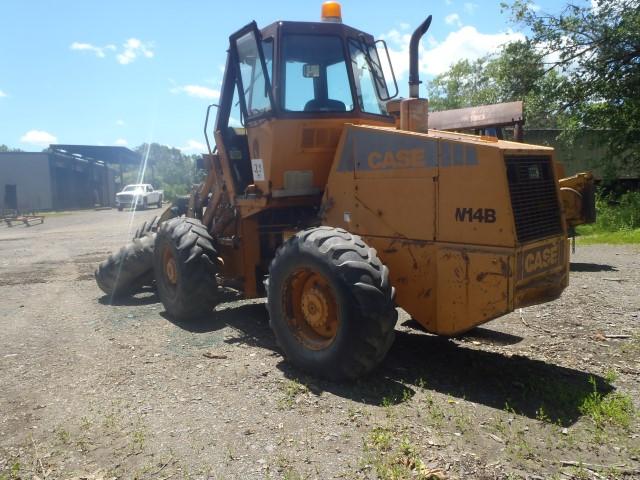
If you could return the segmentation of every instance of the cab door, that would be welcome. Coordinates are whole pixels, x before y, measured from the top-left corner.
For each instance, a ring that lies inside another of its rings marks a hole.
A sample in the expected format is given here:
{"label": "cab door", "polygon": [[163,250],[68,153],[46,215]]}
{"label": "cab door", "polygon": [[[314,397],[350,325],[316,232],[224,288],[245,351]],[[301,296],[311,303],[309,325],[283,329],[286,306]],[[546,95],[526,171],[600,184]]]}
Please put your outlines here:
{"label": "cab door", "polygon": [[270,81],[262,47],[262,42],[260,33],[254,21],[230,36],[230,41],[233,58],[238,73],[236,78],[240,95],[239,99],[243,116],[247,126],[255,120],[272,115],[273,103]]}
{"label": "cab door", "polygon": [[[226,127],[222,133],[232,172],[237,194],[243,194],[248,185],[255,184],[264,191],[268,188],[266,159],[264,155],[266,148],[261,148],[260,131],[264,130],[258,125],[265,124],[263,120],[273,115],[273,103],[269,73],[264,54],[262,37],[254,21],[231,36],[228,67],[232,69],[234,86],[233,105],[239,104],[243,128]],[[270,134],[262,135],[268,141]],[[271,60],[273,51],[269,51]]]}

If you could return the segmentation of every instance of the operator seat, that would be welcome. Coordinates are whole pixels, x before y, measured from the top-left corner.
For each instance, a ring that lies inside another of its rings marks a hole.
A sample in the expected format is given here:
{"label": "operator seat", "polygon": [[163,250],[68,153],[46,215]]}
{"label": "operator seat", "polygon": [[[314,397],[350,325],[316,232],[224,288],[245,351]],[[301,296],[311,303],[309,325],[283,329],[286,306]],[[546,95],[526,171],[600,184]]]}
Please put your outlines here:
{"label": "operator seat", "polygon": [[342,102],[337,100],[331,99],[324,100],[316,99],[312,99],[305,104],[304,110],[305,112],[312,111],[335,111],[342,112],[346,111],[346,105]]}

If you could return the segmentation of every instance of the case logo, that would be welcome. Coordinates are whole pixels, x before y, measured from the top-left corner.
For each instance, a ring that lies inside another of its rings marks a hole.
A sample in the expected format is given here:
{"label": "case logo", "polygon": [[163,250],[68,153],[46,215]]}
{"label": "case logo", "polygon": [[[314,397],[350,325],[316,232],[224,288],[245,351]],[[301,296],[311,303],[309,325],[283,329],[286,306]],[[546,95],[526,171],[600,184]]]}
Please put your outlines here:
{"label": "case logo", "polygon": [[523,251],[519,254],[520,272],[520,278],[524,279],[545,271],[558,267],[562,263],[563,257],[563,251],[561,243],[557,241]]}

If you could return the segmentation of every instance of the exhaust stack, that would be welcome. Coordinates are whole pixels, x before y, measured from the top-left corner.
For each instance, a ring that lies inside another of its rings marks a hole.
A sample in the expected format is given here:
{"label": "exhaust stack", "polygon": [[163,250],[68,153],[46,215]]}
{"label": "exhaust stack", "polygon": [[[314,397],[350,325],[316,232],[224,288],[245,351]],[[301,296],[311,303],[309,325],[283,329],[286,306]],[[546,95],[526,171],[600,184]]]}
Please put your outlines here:
{"label": "exhaust stack", "polygon": [[419,69],[418,62],[419,46],[422,36],[426,33],[430,26],[432,19],[432,15],[429,15],[426,19],[414,32],[411,37],[410,44],[410,62],[409,85],[409,96],[412,98],[419,98],[419,86],[421,82],[419,78]]}

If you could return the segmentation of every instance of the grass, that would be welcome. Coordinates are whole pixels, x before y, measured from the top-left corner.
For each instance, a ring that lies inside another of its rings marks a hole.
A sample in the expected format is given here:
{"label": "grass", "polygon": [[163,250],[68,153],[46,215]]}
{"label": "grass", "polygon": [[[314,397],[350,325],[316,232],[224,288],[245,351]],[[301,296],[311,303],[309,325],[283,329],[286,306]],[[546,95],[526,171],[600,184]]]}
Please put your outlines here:
{"label": "grass", "polygon": [[412,399],[415,394],[414,390],[404,387],[400,390],[394,391],[383,397],[380,403],[380,406],[385,407],[391,407],[403,403],[408,402]]}
{"label": "grass", "polygon": [[364,443],[364,447],[366,454],[365,462],[367,467],[373,468],[378,479],[385,480],[417,479],[422,480],[435,480],[442,478],[440,470],[430,470],[421,459],[417,447],[404,435],[399,443],[395,442],[398,434],[388,427],[375,427],[369,434]]}
{"label": "grass", "polygon": [[295,380],[288,380],[280,387],[284,397],[280,401],[278,406],[282,409],[286,409],[294,407],[296,397],[303,394],[307,393],[309,390],[307,386]]}
{"label": "grass", "polygon": [[0,474],[0,480],[17,480],[21,478],[22,478],[20,473],[21,467],[19,462],[14,462],[11,466],[7,473],[4,473]]}
{"label": "grass", "polygon": [[580,235],[577,239],[578,243],[583,245],[598,244],[640,244],[640,229],[608,231],[600,229],[595,225],[586,225],[577,227],[577,231]]}
{"label": "grass", "polygon": [[59,427],[55,432],[58,439],[62,444],[69,444],[70,440],[70,433],[65,429],[61,427]]}
{"label": "grass", "polygon": [[597,390],[595,379],[593,377],[589,379],[593,387],[593,391],[585,397],[579,408],[581,413],[590,417],[595,424],[597,428],[602,429],[609,424],[628,429],[635,415],[634,407],[631,398],[627,395],[617,392],[604,395]]}
{"label": "grass", "polygon": [[146,439],[146,435],[143,429],[136,429],[132,434],[132,441],[131,443],[132,451],[138,453],[143,451],[144,449]]}
{"label": "grass", "polygon": [[579,235],[578,241],[582,244],[596,244],[600,243],[615,244],[640,244],[640,192],[627,192],[617,197],[598,195],[596,201],[597,218],[595,224],[579,226],[576,230]]}

